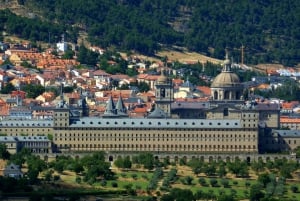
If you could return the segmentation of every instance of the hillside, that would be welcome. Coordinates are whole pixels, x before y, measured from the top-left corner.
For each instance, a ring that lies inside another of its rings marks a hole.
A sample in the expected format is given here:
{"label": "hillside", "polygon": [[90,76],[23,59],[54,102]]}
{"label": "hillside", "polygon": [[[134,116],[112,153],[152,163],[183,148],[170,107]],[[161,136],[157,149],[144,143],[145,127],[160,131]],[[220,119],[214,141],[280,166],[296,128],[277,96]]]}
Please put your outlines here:
{"label": "hillside", "polygon": [[75,0],[71,1],[65,0],[13,0],[3,4],[2,8],[8,8],[13,12],[22,16],[35,18],[31,21],[5,13],[10,19],[3,18],[0,22],[9,34],[15,34],[31,40],[37,40],[57,42],[60,38],[61,34],[65,34],[67,40],[71,42],[77,42],[79,31],[88,33],[87,39],[91,44],[103,47],[115,46],[122,50],[134,50],[146,55],[153,55],[164,47],[178,46],[185,47],[190,51],[201,53],[207,56],[223,59],[226,46],[230,51],[235,60],[240,62],[241,46],[244,46],[245,55],[244,62],[249,64],[266,63],[282,64],[286,66],[294,66],[300,63],[300,57],[298,51],[300,44],[299,30],[300,18],[300,1],[267,0],[249,1],[236,1],[228,0],[213,2],[206,0],[202,1],[194,0],[171,0],[167,1],[153,0]]}

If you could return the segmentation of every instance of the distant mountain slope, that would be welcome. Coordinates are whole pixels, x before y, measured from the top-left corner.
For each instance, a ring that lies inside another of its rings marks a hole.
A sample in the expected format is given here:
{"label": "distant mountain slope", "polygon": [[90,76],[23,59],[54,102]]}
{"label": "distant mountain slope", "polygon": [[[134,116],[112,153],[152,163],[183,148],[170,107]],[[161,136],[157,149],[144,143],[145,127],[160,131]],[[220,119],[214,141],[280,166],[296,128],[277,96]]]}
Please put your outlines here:
{"label": "distant mountain slope", "polygon": [[[202,0],[170,0],[166,1],[160,0],[45,0],[18,0],[18,2],[44,20],[55,24],[66,32],[67,39],[75,41],[78,36],[78,30],[83,30],[88,33],[90,42],[104,47],[113,45],[125,50],[133,49],[145,54],[153,54],[163,45],[170,46],[174,45],[183,46],[193,51],[201,52],[211,57],[223,58],[226,46],[230,49],[235,60],[240,60],[241,46],[245,46],[245,63],[281,63],[289,66],[293,66],[299,63],[300,59],[299,51],[300,45],[300,1],[265,0],[245,1],[224,0],[220,1]],[[54,39],[58,40],[58,35]],[[41,40],[45,40],[42,36]]]}

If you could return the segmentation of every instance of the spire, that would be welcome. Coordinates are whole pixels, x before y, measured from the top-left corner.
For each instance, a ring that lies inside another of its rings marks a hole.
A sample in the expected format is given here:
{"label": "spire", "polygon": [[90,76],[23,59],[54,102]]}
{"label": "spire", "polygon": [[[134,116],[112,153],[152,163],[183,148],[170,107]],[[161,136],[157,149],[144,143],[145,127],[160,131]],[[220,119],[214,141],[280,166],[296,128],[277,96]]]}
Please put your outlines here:
{"label": "spire", "polygon": [[120,93],[120,95],[116,105],[117,114],[120,115],[124,116],[122,115],[128,115],[126,114],[127,110],[124,104],[122,98]]}
{"label": "spire", "polygon": [[108,100],[106,108],[104,114],[104,116],[115,116],[116,114],[116,109],[111,95],[110,98]]}
{"label": "spire", "polygon": [[231,62],[229,58],[229,54],[227,49],[224,51],[226,52],[225,59],[223,64],[224,66],[223,65],[223,70],[221,71],[226,72],[231,72]]}
{"label": "spire", "polygon": [[155,108],[148,116],[148,118],[166,118],[167,116],[167,115],[156,103]]}
{"label": "spire", "polygon": [[159,78],[157,79],[158,83],[166,83],[167,82],[167,78],[164,74],[164,70],[162,67],[161,72],[161,74]]}

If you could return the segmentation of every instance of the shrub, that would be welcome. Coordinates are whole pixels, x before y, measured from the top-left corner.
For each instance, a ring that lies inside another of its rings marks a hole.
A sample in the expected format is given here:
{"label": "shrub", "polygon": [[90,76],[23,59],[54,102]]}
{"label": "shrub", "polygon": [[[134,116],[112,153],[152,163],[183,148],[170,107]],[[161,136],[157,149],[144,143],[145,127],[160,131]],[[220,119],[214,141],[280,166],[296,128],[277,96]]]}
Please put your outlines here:
{"label": "shrub", "polygon": [[231,194],[234,198],[236,196],[237,192],[235,189],[231,189]]}
{"label": "shrub", "polygon": [[229,181],[227,179],[223,179],[222,178],[221,183],[224,187],[225,188],[231,187],[229,185]]}
{"label": "shrub", "polygon": [[135,180],[136,180],[138,176],[136,176],[138,175],[134,173],[130,176]]}
{"label": "shrub", "polygon": [[247,188],[252,184],[248,181],[246,181],[245,184],[245,185]]}
{"label": "shrub", "polygon": [[294,185],[293,184],[290,188],[293,193],[297,193],[298,191],[298,186]]}
{"label": "shrub", "polygon": [[101,186],[106,186],[107,184],[106,180],[102,180],[100,183]]}
{"label": "shrub", "polygon": [[213,179],[210,179],[210,183],[212,187],[218,187],[218,182],[215,178],[211,178]]}
{"label": "shrub", "polygon": [[189,176],[186,176],[184,179],[184,184],[188,185],[192,185],[193,177]]}
{"label": "shrub", "polygon": [[170,190],[169,187],[165,186],[161,186],[160,189],[162,191],[169,191]]}
{"label": "shrub", "polygon": [[147,175],[145,174],[143,174],[142,177],[143,178],[146,180],[148,180],[149,179]]}
{"label": "shrub", "polygon": [[54,175],[53,180],[56,181],[60,180],[60,176],[58,175]]}
{"label": "shrub", "polygon": [[186,165],[186,159],[185,158],[181,158],[179,162],[179,163],[181,166]]}
{"label": "shrub", "polygon": [[117,188],[118,187],[118,183],[116,182],[112,182],[111,185],[112,187]]}
{"label": "shrub", "polygon": [[226,194],[224,189],[220,189],[219,191],[219,195],[223,195]]}
{"label": "shrub", "polygon": [[238,181],[233,181],[233,183],[234,185],[238,185]]}
{"label": "shrub", "polygon": [[77,176],[75,180],[76,183],[80,184],[82,180],[81,181],[81,177]]}
{"label": "shrub", "polygon": [[203,186],[207,186],[207,184],[205,178],[201,177],[200,177],[198,181],[199,181],[199,185],[200,184]]}

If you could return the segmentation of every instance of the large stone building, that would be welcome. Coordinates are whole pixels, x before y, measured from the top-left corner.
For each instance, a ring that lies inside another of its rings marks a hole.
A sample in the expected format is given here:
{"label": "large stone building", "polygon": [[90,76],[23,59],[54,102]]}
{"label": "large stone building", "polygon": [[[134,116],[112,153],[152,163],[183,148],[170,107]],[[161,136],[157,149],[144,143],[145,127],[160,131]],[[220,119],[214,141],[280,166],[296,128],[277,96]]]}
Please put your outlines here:
{"label": "large stone building", "polygon": [[[177,157],[176,155],[189,155],[198,156],[208,154],[244,154],[249,158],[262,152],[268,151],[263,143],[270,130],[279,128],[279,108],[277,104],[270,104],[251,102],[245,102],[242,98],[243,85],[239,80],[238,76],[231,71],[231,65],[227,55],[222,73],[216,77],[212,84],[212,100],[198,104],[174,103],[173,96],[173,87],[169,79],[162,73],[156,84],[156,102],[154,110],[143,118],[129,118],[121,97],[115,105],[111,97],[108,102],[106,110],[101,117],[90,117],[86,115],[89,108],[82,104],[82,111],[76,111],[67,106],[62,96],[59,104],[53,110],[53,119],[5,119],[0,122],[0,133],[9,136],[52,136],[54,151],[59,152],[79,152],[104,151],[112,155],[123,154],[135,154],[141,152],[152,152],[158,155]],[[288,141],[284,148],[289,149]],[[294,148],[294,144],[290,149]]]}

